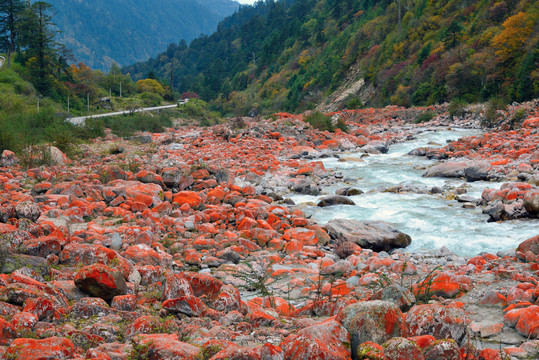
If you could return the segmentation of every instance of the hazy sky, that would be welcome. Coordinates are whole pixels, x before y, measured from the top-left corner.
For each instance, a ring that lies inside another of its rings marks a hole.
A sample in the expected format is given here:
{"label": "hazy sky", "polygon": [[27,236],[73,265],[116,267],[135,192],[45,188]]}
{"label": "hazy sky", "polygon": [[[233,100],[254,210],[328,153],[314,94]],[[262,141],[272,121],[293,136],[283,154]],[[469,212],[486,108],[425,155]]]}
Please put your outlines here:
{"label": "hazy sky", "polygon": [[245,4],[252,4],[256,1],[258,0],[236,0],[240,3]]}

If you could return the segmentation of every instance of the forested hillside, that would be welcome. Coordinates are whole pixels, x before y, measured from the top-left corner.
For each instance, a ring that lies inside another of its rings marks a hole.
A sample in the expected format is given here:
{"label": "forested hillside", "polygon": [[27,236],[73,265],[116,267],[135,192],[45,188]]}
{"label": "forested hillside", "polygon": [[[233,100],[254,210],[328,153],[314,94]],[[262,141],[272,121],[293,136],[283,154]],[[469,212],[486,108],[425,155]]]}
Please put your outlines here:
{"label": "forested hillside", "polygon": [[379,106],[388,104],[417,105],[440,103],[457,99],[464,102],[485,101],[492,98],[501,98],[505,101],[521,101],[537,97],[539,93],[538,54],[539,35],[538,24],[539,4],[538,0],[450,0],[307,0],[301,1],[259,2],[255,8],[245,8],[221,22],[216,33],[196,39],[188,46],[184,43],[170,45],[165,52],[146,62],[124,68],[136,78],[145,77],[151,70],[164,79],[169,79],[172,71],[174,76],[174,88],[179,91],[194,91],[207,100],[212,100],[226,112],[245,112],[258,105],[265,109],[298,111],[333,101],[338,96],[335,92],[344,82],[352,84],[363,78],[365,83],[341,101],[340,106],[358,106],[362,103]]}
{"label": "forested hillside", "polygon": [[202,34],[210,34],[215,30],[218,22],[235,11],[239,5],[236,1],[228,0],[94,0],[90,1],[50,0],[55,10],[55,21],[59,30],[58,40],[73,50],[75,57],[95,69],[108,70],[113,62],[125,65],[147,59],[165,49],[170,42],[176,42],[183,38],[188,42]]}

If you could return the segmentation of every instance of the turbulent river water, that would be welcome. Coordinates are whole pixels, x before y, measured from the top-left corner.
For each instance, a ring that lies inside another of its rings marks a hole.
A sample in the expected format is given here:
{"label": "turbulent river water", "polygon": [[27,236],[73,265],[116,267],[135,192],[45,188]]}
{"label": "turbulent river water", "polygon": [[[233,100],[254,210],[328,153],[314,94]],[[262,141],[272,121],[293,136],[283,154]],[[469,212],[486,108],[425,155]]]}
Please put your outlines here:
{"label": "turbulent river water", "polygon": [[[363,162],[341,162],[336,158],[322,159],[325,167],[341,172],[345,178],[351,179],[350,186],[360,189],[366,193],[350,198],[358,205],[354,206],[334,206],[323,208],[311,206],[302,209],[322,224],[332,219],[339,218],[366,220],[384,220],[412,237],[412,243],[405,251],[412,252],[421,252],[446,247],[455,253],[464,256],[473,256],[481,252],[488,252],[492,253],[517,247],[519,243],[538,234],[539,220],[519,220],[496,223],[487,223],[488,215],[482,214],[482,208],[464,209],[461,204],[454,200],[447,200],[443,195],[380,192],[380,189],[402,184],[443,188],[445,186],[457,187],[466,184],[467,194],[479,199],[483,190],[488,187],[498,189],[502,183],[480,182],[467,183],[461,179],[425,178],[421,176],[425,171],[423,168],[436,162],[422,157],[408,156],[407,153],[417,147],[442,145],[447,141],[478,134],[477,130],[461,129],[421,133],[414,140],[392,145],[387,154],[373,155],[362,158]],[[323,189],[323,193],[319,196],[296,195],[292,197],[296,204],[307,202],[317,202],[319,198],[335,192],[337,186]],[[359,157],[363,154],[352,154],[346,156]]]}

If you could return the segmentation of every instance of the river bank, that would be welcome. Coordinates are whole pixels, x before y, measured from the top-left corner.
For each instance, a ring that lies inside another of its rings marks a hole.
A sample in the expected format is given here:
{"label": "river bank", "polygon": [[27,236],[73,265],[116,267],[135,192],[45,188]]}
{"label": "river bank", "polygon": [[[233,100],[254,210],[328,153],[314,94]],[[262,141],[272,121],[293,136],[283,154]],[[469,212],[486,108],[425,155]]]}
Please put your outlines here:
{"label": "river bank", "polygon": [[[354,184],[345,170],[331,167],[364,164],[375,175],[407,149],[403,148],[429,131],[452,128],[480,128],[481,113],[453,120],[442,107],[430,109],[440,114],[426,124],[412,124],[422,109],[383,108],[340,112],[331,115],[343,119],[351,131],[330,133],[314,130],[297,115],[277,114],[276,120],[236,119],[211,128],[185,127],[170,129],[166,134],[142,134],[136,143],[110,136],[82,146],[79,158],[56,157],[56,165],[22,170],[13,153],[2,153],[0,231],[3,240],[0,283],[1,351],[4,357],[31,356],[38,352],[62,359],[129,359],[144,354],[157,359],[310,359],[326,357],[337,359],[383,358],[381,351],[392,360],[412,355],[418,358],[495,358],[503,353],[519,359],[537,357],[539,278],[537,236],[514,251],[519,238],[499,251],[469,253],[445,246],[422,247],[418,234],[412,234],[410,247],[394,250],[389,235],[408,239],[383,196],[409,197],[412,204],[425,195],[432,210],[436,201],[451,202],[447,195],[463,196],[463,179],[493,180],[522,185],[490,195],[470,190],[468,195],[485,202],[463,210],[463,216],[495,204],[501,212],[525,215],[520,221],[533,223],[538,169],[537,103],[512,108],[500,118],[510,120],[512,113],[525,108],[527,115],[514,129],[490,131],[444,144],[442,140],[427,140],[447,146],[422,151],[423,155],[445,161],[440,175],[457,177],[447,185],[429,177],[423,185],[403,183],[407,176],[394,174],[390,183],[370,178],[365,194],[348,197],[359,204],[368,197],[378,219],[392,224],[369,227],[369,237],[391,251],[373,250],[364,245],[364,236],[331,230],[304,206],[294,206],[288,198],[299,200]],[[430,172],[431,160],[413,158],[412,171]],[[440,227],[419,214],[415,228]],[[344,208],[331,206],[322,210],[338,216]],[[444,213],[449,225],[455,215]],[[479,162],[489,165],[474,172]],[[450,225],[435,236],[444,237]],[[466,246],[477,246],[465,238]]]}

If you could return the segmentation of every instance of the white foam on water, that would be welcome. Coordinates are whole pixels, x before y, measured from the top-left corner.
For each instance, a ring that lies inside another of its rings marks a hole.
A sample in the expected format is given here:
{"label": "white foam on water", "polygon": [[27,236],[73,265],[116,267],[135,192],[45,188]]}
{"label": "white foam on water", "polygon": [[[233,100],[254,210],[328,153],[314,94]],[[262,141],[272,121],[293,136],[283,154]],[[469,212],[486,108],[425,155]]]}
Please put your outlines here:
{"label": "white foam on water", "polygon": [[[478,131],[458,129],[422,133],[414,140],[393,145],[388,154],[372,155],[363,158],[364,162],[340,162],[335,158],[322,159],[325,167],[341,172],[346,177],[357,181],[348,185],[363,190],[366,194],[350,197],[358,206],[339,205],[324,208],[310,207],[303,210],[323,224],[332,219],[340,218],[364,220],[384,220],[412,237],[412,243],[406,251],[417,252],[439,249],[443,245],[459,255],[472,256],[482,252],[496,253],[497,251],[515,248],[521,242],[538,234],[539,220],[516,220],[497,223],[487,223],[488,216],[481,213],[482,208],[465,209],[457,201],[445,199],[439,195],[404,193],[399,194],[380,192],[376,188],[393,186],[404,184],[430,188],[434,186],[442,187],[447,184],[456,187],[466,183],[462,179],[423,178],[424,168],[436,162],[425,158],[408,156],[408,152],[418,147],[427,146],[432,142],[444,145],[448,139],[454,140],[466,136],[479,135]],[[500,183],[475,182],[467,184],[467,194],[478,199],[485,188],[499,188]],[[317,203],[321,197],[334,193],[336,186],[332,186],[319,196],[294,195],[290,197],[297,203],[312,202]],[[360,153],[349,156],[359,157]]]}

